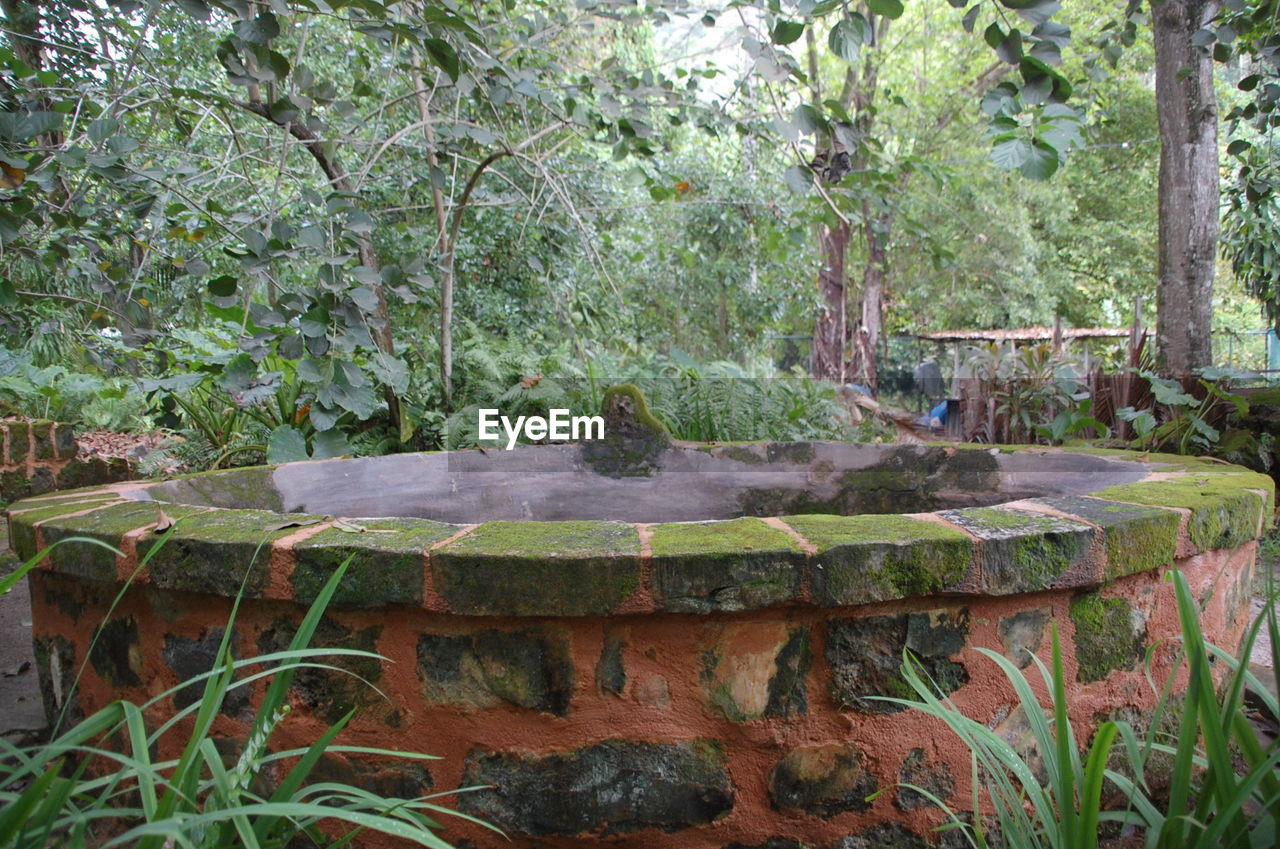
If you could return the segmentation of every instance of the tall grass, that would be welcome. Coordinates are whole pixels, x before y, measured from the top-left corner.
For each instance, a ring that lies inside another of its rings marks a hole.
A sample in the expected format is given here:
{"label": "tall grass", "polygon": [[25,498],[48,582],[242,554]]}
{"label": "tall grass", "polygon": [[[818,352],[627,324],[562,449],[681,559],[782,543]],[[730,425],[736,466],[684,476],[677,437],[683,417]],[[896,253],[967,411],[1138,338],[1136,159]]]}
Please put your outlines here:
{"label": "tall grass", "polygon": [[[377,655],[353,649],[313,649],[308,646],[350,560],[335,571],[304,617],[287,650],[236,661],[231,654],[232,627],[239,604],[237,600],[210,670],[139,705],[126,700],[115,701],[63,732],[57,724],[48,744],[20,748],[0,739],[0,848],[39,849],[50,846],[217,849],[283,847],[303,835],[323,845],[344,846],[362,831],[375,831],[434,849],[451,849],[438,835],[437,815],[447,813],[477,821],[437,804],[439,793],[411,799],[387,798],[346,783],[312,780],[313,771],[326,752],[417,760],[434,759],[428,755],[335,743],[355,712],[349,712],[308,747],[273,749],[271,738],[290,712],[285,699],[297,670],[304,668],[339,670],[323,660],[341,656],[382,659]],[[265,681],[265,691],[246,742],[229,759],[213,736],[214,721],[231,691]],[[146,713],[183,688],[201,686],[203,696],[153,729],[147,729]],[[0,582],[0,593],[6,592],[46,555],[43,551]],[[178,757],[162,758],[155,753],[174,750],[174,740],[181,742]],[[77,538],[60,541],[103,545],[100,541]]]}
{"label": "tall grass", "polygon": [[[1097,849],[1100,823],[1141,836],[1146,849],[1273,849],[1277,844],[1276,826],[1280,819],[1280,744],[1263,742],[1246,716],[1243,701],[1246,684],[1262,695],[1263,706],[1274,722],[1280,715],[1275,697],[1248,670],[1247,660],[1264,626],[1270,638],[1273,663],[1280,669],[1280,636],[1273,588],[1267,609],[1247,630],[1238,658],[1206,642],[1199,625],[1199,610],[1183,574],[1171,572],[1181,627],[1182,661],[1187,673],[1186,695],[1180,703],[1171,698],[1176,667],[1163,688],[1147,732],[1140,736],[1129,722],[1107,721],[1100,724],[1087,751],[1081,752],[1068,718],[1066,683],[1058,631],[1053,627],[1051,668],[1032,656],[1049,694],[1049,706],[1042,708],[1023,672],[1000,653],[979,648],[1009,678],[1030,727],[1029,743],[1043,762],[1043,774],[1033,769],[1027,747],[1015,747],[984,724],[965,715],[929,681],[923,668],[907,653],[903,672],[916,700],[886,699],[921,711],[944,722],[972,752],[973,788],[972,811],[987,801],[998,836],[986,833],[980,815],[968,822],[934,795],[913,787],[950,814],[949,828],[961,829],[972,847],[1000,845],[1014,849]],[[1103,788],[1108,783],[1121,792],[1125,804],[1103,810]],[[1125,771],[1108,768],[1108,759],[1117,741]],[[1174,736],[1161,731],[1165,719],[1178,713]],[[1214,661],[1224,664],[1224,681],[1215,687]]]}

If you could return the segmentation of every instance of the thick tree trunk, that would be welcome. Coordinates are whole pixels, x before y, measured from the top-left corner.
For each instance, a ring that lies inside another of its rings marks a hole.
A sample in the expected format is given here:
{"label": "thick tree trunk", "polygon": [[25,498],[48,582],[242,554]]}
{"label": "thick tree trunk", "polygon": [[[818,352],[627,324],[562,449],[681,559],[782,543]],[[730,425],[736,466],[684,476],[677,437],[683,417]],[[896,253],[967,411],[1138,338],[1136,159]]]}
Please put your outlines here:
{"label": "thick tree trunk", "polygon": [[824,302],[815,324],[811,356],[811,373],[814,377],[844,383],[846,378],[844,353],[849,337],[848,333],[845,256],[850,236],[850,226],[846,223],[838,221],[832,225],[819,225],[819,235],[823,264],[818,276],[818,288]]}
{"label": "thick tree trunk", "polygon": [[1157,335],[1162,370],[1168,375],[1181,376],[1212,365],[1212,292],[1219,226],[1219,191],[1217,121],[1211,58],[1192,45],[1191,36],[1214,16],[1220,4],[1213,0],[1152,0],[1156,71],[1156,99],[1161,147],[1158,191],[1159,249],[1157,310]]}

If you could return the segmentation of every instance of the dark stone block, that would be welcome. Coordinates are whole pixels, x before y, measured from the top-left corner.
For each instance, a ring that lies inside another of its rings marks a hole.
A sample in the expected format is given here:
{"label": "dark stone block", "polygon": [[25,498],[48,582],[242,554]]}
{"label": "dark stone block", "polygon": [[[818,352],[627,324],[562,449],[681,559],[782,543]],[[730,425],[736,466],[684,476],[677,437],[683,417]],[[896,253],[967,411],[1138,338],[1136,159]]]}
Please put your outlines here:
{"label": "dark stone block", "polygon": [[33,496],[41,495],[53,492],[56,488],[56,483],[53,471],[47,467],[41,466],[37,466],[33,471],[29,479],[29,494]]}
{"label": "dark stone block", "polygon": [[710,823],[730,812],[735,797],[724,766],[724,755],[718,743],[703,740],[672,744],[612,740],[579,749],[551,754],[473,751],[468,757],[462,784],[492,786],[458,796],[458,808],[514,834],[537,836],[602,836],[631,833],[651,827],[668,833]]}
{"label": "dark stone block", "polygon": [[24,470],[13,470],[0,473],[0,503],[8,504],[22,499],[32,495],[31,482]]}
{"label": "dark stone block", "polygon": [[544,629],[527,629],[510,632],[488,630],[458,635],[422,634],[417,643],[418,674],[426,700],[436,704],[453,703],[482,708],[505,702],[526,709],[562,716],[568,714],[574,683],[574,674],[567,638]]}
{"label": "dark stone block", "polygon": [[828,849],[929,849],[929,844],[919,835],[896,823],[885,823],[842,839],[831,845]]}
{"label": "dark stone block", "polygon": [[74,457],[78,454],[78,446],[73,428],[67,424],[60,424],[54,426],[51,436],[55,453],[58,459],[68,460]]}
{"label": "dark stone block", "polygon": [[1074,497],[1038,499],[1039,503],[1084,519],[1103,528],[1107,557],[1105,577],[1111,579],[1172,565],[1174,561],[1181,518],[1177,512],[1159,508],[1112,502],[1096,498]]}
{"label": "dark stone block", "polygon": [[920,792],[904,785],[912,785],[926,791],[944,802],[954,793],[955,783],[949,767],[944,763],[931,767],[928,762],[924,750],[920,748],[914,748],[908,754],[898,774],[899,787],[896,794],[895,803],[900,810],[907,811],[933,806],[934,802]]}
{"label": "dark stone block", "polygon": [[329,578],[342,563],[350,559],[347,569],[333,596],[332,605],[373,606],[395,603],[420,605],[423,600],[425,551],[434,544],[447,538],[457,531],[456,526],[425,520],[407,518],[392,520],[363,520],[343,524],[348,530],[330,527],[294,545],[295,568],[291,579],[295,600],[307,604],[315,599]]}
{"label": "dark stone block", "polygon": [[608,635],[605,640],[600,659],[595,667],[596,690],[603,695],[621,696],[625,688],[627,677],[623,659],[623,651],[628,644],[616,636]]}
{"label": "dark stone block", "polygon": [[619,522],[589,521],[556,522],[490,522],[430,554],[434,588],[456,613],[480,615],[604,615],[616,609],[639,585],[639,535],[633,525]]}
{"label": "dark stone block", "polygon": [[[193,682],[174,693],[174,704],[179,710],[201,700],[207,678],[195,683],[194,678],[212,670],[224,633],[223,628],[213,628],[203,633],[196,639],[166,634],[163,655],[166,665],[175,672],[181,682]],[[250,703],[248,688],[242,686],[229,689],[224,699],[222,711],[229,716],[248,719]],[[229,646],[232,659],[238,657],[236,650],[236,640],[234,632]]]}
{"label": "dark stone block", "polygon": [[866,799],[877,790],[876,777],[866,769],[859,751],[853,748],[839,745],[805,747],[794,749],[778,761],[769,775],[769,793],[773,806],[780,810],[793,810],[816,816],[830,817],[845,812],[863,812],[870,809],[871,803]]}
{"label": "dark stone block", "polygon": [[[1274,483],[1267,475],[1225,470],[1219,466],[1187,459],[1185,465],[1192,474],[1160,481],[1152,481],[1111,487],[1094,493],[1098,497],[1158,506],[1186,508],[1192,512],[1187,526],[1191,542],[1201,551],[1237,547],[1258,537],[1259,520],[1272,514]],[[1249,490],[1255,490],[1267,494],[1264,498]]]}
{"label": "dark stone block", "polygon": [[1010,617],[1002,617],[999,622],[999,634],[1005,655],[1022,669],[1031,665],[1032,659],[1031,655],[1037,652],[1042,644],[1045,627],[1049,618],[1050,612],[1046,607],[1018,612]]}
{"label": "dark stone block", "polygon": [[52,434],[53,423],[48,421],[30,422],[33,458],[38,461],[56,459]]}
{"label": "dark stone block", "polygon": [[[197,520],[183,522],[149,563],[151,582],[160,588],[232,596],[242,592],[249,597],[261,596],[271,570],[271,546],[274,541],[295,532],[296,528],[280,528],[282,523],[295,519],[307,521],[318,517],[251,510],[212,510],[201,514]],[[176,518],[171,505],[164,504],[166,515]]]}
{"label": "dark stone block", "polygon": [[865,713],[887,714],[905,710],[903,706],[878,700],[874,697],[912,698],[914,693],[901,675],[904,648],[910,649],[925,671],[945,693],[953,692],[969,680],[965,666],[948,659],[964,647],[968,633],[968,610],[959,609],[833,620],[827,625],[826,657],[832,672],[832,695],[840,705]]}
{"label": "dark stone block", "polygon": [[1078,663],[1077,679],[1082,682],[1103,680],[1114,669],[1135,669],[1145,654],[1146,631],[1145,623],[1128,602],[1119,598],[1104,598],[1097,591],[1077,595],[1071,602],[1070,615],[1075,627],[1076,658]]}
{"label": "dark stone block", "polygon": [[111,619],[100,627],[89,653],[90,664],[102,679],[115,687],[132,687],[141,684],[142,661],[136,620],[131,617]]}
{"label": "dark stone block", "polygon": [[789,534],[754,518],[745,518],[732,521],[660,524],[652,528],[651,542],[654,595],[661,610],[699,613],[756,609],[793,600],[800,590],[806,561],[797,543]]}
{"label": "dark stone block", "polygon": [[[382,626],[373,626],[355,631],[325,615],[321,620],[310,643],[309,648],[320,650],[314,661],[337,667],[336,670],[309,668],[297,669],[291,688],[300,701],[318,716],[332,724],[354,709],[376,709],[383,720],[394,711],[374,688],[382,677],[381,661],[374,657],[350,656],[325,656],[322,650],[327,647],[360,650],[374,654],[382,631]],[[297,629],[296,623],[281,619],[257,638],[258,654],[287,651]]]}
{"label": "dark stone block", "polygon": [[[40,526],[46,546],[71,537],[89,537],[118,549],[125,533],[157,522],[162,509],[168,517],[176,521],[200,513],[199,509],[176,505],[132,501],[104,506],[79,516],[70,516],[64,519],[50,518]],[[117,576],[117,556],[115,552],[96,544],[66,541],[51,549],[48,556],[53,568],[60,572],[101,581],[115,581]],[[174,570],[180,572],[183,565],[175,558],[172,540],[157,552],[174,560]],[[49,513],[59,508],[66,512],[76,512],[90,509],[93,505],[66,505],[62,508],[49,507]],[[140,539],[137,546],[140,554],[148,552],[153,541]],[[160,556],[151,560],[152,568]],[[236,585],[228,595],[234,595]],[[216,558],[216,551],[208,555]]]}
{"label": "dark stone block", "polygon": [[23,465],[26,461],[30,451],[30,444],[29,425],[24,422],[11,422],[3,424],[9,435],[9,449],[7,461],[10,465]]}
{"label": "dark stone block", "polygon": [[121,458],[90,457],[72,459],[61,468],[57,474],[57,489],[66,490],[102,485],[131,479],[131,469],[127,459]]}
{"label": "dark stone block", "polygon": [[811,849],[808,845],[797,840],[777,837],[773,837],[768,839],[761,843],[750,845],[736,842],[731,844],[726,845],[723,849]]}
{"label": "dark stone block", "polygon": [[901,516],[885,515],[846,516],[808,515],[783,517],[785,522],[818,548],[811,567],[814,600],[821,604],[836,606],[863,604],[939,592],[960,582],[973,563],[974,543],[966,534],[940,524]]}
{"label": "dark stone block", "polygon": [[1058,578],[1072,568],[1084,566],[1096,531],[1087,524],[1057,517],[997,506],[940,512],[942,517],[968,530],[981,540],[983,554],[981,591],[993,594],[1009,594],[1042,590],[1052,587]]}

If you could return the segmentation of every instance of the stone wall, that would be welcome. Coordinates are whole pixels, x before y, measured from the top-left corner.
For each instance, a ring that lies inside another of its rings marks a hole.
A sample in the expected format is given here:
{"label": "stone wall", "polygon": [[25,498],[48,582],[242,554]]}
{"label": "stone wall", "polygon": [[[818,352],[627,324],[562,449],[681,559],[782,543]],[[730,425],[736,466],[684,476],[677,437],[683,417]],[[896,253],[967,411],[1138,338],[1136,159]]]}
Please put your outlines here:
{"label": "stone wall", "polygon": [[[418,519],[356,520],[140,501],[136,484],[31,499],[12,508],[12,541],[23,556],[70,535],[89,535],[120,547],[122,557],[85,544],[59,545],[32,578],[38,653],[48,706],[87,714],[122,694],[142,701],[209,667],[240,586],[246,595],[232,634],[239,658],[281,649],[332,568],[354,558],[316,643],[377,651],[386,662],[332,658],[386,696],[350,675],[314,670],[299,675],[282,733],[292,742],[310,740],[352,708],[359,708],[344,741],[441,755],[429,763],[327,759],[330,774],[403,796],[474,786],[449,802],[502,828],[511,839],[447,817],[445,837],[461,846],[563,849],[609,846],[661,849],[846,849],[951,845],[931,831],[943,814],[903,783],[914,784],[963,809],[971,797],[969,754],[942,725],[886,699],[909,695],[899,670],[904,649],[912,652],[961,710],[1024,746],[1027,726],[1009,684],[979,648],[995,649],[1025,668],[1032,652],[1047,659],[1052,625],[1062,637],[1072,722],[1082,742],[1104,717],[1142,718],[1156,702],[1141,665],[1151,646],[1156,681],[1170,669],[1178,627],[1168,567],[1182,568],[1203,608],[1202,625],[1210,640],[1234,649],[1244,626],[1258,538],[1274,507],[1271,479],[1219,464],[1150,456],[1150,479],[1093,493],[907,516],[786,516],[697,523],[497,522],[458,526]],[[217,720],[220,734],[243,739],[259,689],[249,688]],[[140,570],[160,520],[179,523],[170,541]],[[117,611],[92,642],[104,613],[127,577],[135,576]],[[150,716],[158,721],[195,697],[180,694],[157,703]],[[86,658],[86,673],[72,696],[70,682]]]}
{"label": "stone wall", "polygon": [[4,442],[0,459],[0,505],[57,490],[73,489],[128,480],[133,475],[127,458],[79,457],[73,428],[68,425],[44,420],[0,422],[0,438]]}

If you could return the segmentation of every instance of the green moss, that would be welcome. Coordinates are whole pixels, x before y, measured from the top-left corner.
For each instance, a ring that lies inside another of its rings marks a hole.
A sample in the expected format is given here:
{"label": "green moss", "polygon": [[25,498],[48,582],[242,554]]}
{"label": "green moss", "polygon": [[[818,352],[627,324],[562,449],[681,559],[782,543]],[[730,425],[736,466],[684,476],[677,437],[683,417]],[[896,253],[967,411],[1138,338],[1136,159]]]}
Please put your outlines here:
{"label": "green moss", "polygon": [[605,438],[582,443],[581,454],[583,461],[598,474],[615,478],[652,476],[658,469],[662,454],[671,446],[671,436],[665,426],[650,413],[642,392],[632,384],[624,384],[606,389],[602,401],[602,415],[605,420]]}
{"label": "green moss", "polygon": [[650,544],[653,557],[655,595],[663,609],[684,612],[703,612],[752,609],[792,600],[798,591],[803,577],[804,557],[798,543],[788,534],[753,517],[728,521],[662,524],[653,526]]}
{"label": "green moss", "polygon": [[1179,516],[1171,511],[1164,511],[1165,515],[1134,519],[1114,528],[1107,528],[1105,537],[1107,556],[1106,578],[1111,579],[1171,565],[1175,559],[1178,529],[1180,522]]}
{"label": "green moss", "polygon": [[1112,502],[1096,498],[1067,496],[1041,499],[1037,502],[1080,518],[1102,527],[1107,555],[1106,578],[1111,579],[1162,567],[1172,563],[1175,556],[1180,519],[1178,512],[1162,508]]}
{"label": "green moss", "polygon": [[1031,514],[996,508],[972,508],[962,511],[968,516],[990,529],[1026,531],[1031,532],[1048,528],[1051,523],[1047,518],[1042,522],[1042,517]]}
{"label": "green moss", "polygon": [[152,498],[231,509],[253,509],[280,512],[284,510],[283,498],[272,482],[276,466],[260,466],[199,473],[177,477],[149,488]]}
{"label": "green moss", "polygon": [[893,515],[843,517],[822,515],[786,516],[783,520],[818,548],[812,573],[815,599],[826,604],[849,605],[936,593],[959,582],[972,563],[974,547],[971,539],[961,532],[935,523]]}
{"label": "green moss", "polygon": [[490,522],[430,554],[434,586],[456,613],[495,615],[599,615],[611,612],[639,586],[639,535],[632,524],[595,521],[562,522]]}
{"label": "green moss", "polygon": [[[607,420],[611,416],[617,417],[621,411],[625,411],[626,418],[634,425],[645,430],[670,435],[666,426],[649,412],[644,393],[635,384],[621,384],[609,388],[603,393],[601,408],[602,414]],[[620,404],[622,398],[628,399],[629,404]]]}
{"label": "green moss", "polygon": [[946,519],[962,526],[982,540],[983,563],[981,572],[984,591],[994,594],[1036,591],[1051,587],[1059,576],[1086,558],[1096,532],[1091,526],[1074,520],[1009,508],[972,508],[939,513]]}
{"label": "green moss", "polygon": [[[259,595],[266,585],[271,568],[271,546],[275,541],[295,532],[297,528],[280,526],[291,521],[310,525],[322,517],[299,514],[283,514],[254,510],[207,510],[183,524],[151,560],[149,568],[152,583],[161,588],[233,596],[243,589],[250,598]],[[167,513],[179,505],[164,505]]]}
{"label": "green moss", "polygon": [[1022,583],[1035,588],[1047,588],[1083,554],[1078,548],[1061,545],[1058,541],[1047,536],[1034,536],[1019,539],[1015,544],[1013,558],[1015,563],[1021,566]]}
{"label": "green moss", "polygon": [[[123,536],[128,532],[159,521],[162,508],[165,516],[182,524],[192,521],[190,517],[200,512],[197,508],[143,501],[125,501],[116,503],[107,503],[90,513],[63,519],[51,518],[41,523],[41,534],[46,544],[60,543],[48,552],[50,564],[56,571],[107,581],[116,580],[116,553],[100,545],[69,540],[73,537],[88,537],[118,549]],[[144,554],[150,549],[151,541],[139,540],[139,553]]]}
{"label": "green moss", "polygon": [[[1257,537],[1259,522],[1274,502],[1274,485],[1268,476],[1240,471],[1226,474],[1198,474],[1162,481],[1154,481],[1110,487],[1093,494],[1099,497],[1150,505],[1185,508],[1192,511],[1189,527],[1190,540],[1201,550],[1236,547]],[[1268,493],[1265,502],[1249,490],[1260,490]]]}
{"label": "green moss", "polygon": [[365,530],[361,532],[330,527],[293,546],[296,564],[292,577],[295,600],[308,603],[314,599],[330,576],[348,557],[351,561],[333,597],[333,603],[339,605],[372,606],[393,603],[420,604],[423,600],[423,575],[424,553],[430,546],[447,538],[459,530],[456,526],[421,519],[396,519],[392,520],[364,520],[348,524]]}
{"label": "green moss", "polygon": [[720,555],[731,558],[745,552],[781,550],[791,552],[800,552],[799,544],[790,535],[754,517],[726,521],[658,524],[651,529],[650,548],[654,556]]}
{"label": "green moss", "polygon": [[[14,552],[23,562],[35,554],[35,525],[68,514],[104,506],[120,499],[114,495],[105,494],[98,497],[81,502],[70,503],[58,502],[47,504],[31,501],[20,502],[15,507],[23,512],[10,514],[9,523]],[[43,506],[35,507],[36,503]]]}
{"label": "green moss", "polygon": [[1097,591],[1076,596],[1070,604],[1070,615],[1075,627],[1076,656],[1078,664],[1078,680],[1085,682],[1103,680],[1113,669],[1134,669],[1143,654],[1144,632],[1135,629],[1133,608],[1123,599],[1102,597]]}
{"label": "green moss", "polygon": [[600,554],[639,554],[639,536],[633,525],[617,522],[589,521],[533,522],[506,521],[484,523],[465,536],[443,548],[442,552],[458,554],[479,554],[512,555],[529,558]]}
{"label": "green moss", "polygon": [[727,445],[715,448],[713,453],[720,456],[750,465],[764,465],[767,461],[762,443],[745,443],[740,445]]}

